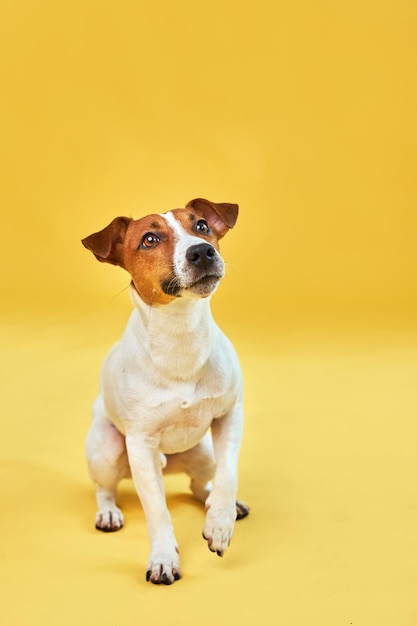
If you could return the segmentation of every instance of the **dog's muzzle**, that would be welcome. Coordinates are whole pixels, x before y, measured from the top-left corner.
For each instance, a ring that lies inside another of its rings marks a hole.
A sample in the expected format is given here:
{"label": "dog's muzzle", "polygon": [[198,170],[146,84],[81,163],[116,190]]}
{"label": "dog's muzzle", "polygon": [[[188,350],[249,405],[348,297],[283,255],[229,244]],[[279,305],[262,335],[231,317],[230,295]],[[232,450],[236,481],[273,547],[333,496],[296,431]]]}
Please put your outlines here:
{"label": "dog's muzzle", "polygon": [[176,267],[175,276],[168,281],[164,281],[162,287],[165,292],[178,297],[186,293],[199,297],[206,297],[213,293],[224,273],[224,263],[220,255],[214,247],[208,243],[204,242],[188,247],[183,258],[183,262],[180,268]]}
{"label": "dog's muzzle", "polygon": [[185,276],[187,283],[186,288],[197,296],[205,297],[211,294],[217,286],[224,273],[224,264],[222,259],[214,247],[205,242],[188,247],[186,254],[187,267],[185,272]]}

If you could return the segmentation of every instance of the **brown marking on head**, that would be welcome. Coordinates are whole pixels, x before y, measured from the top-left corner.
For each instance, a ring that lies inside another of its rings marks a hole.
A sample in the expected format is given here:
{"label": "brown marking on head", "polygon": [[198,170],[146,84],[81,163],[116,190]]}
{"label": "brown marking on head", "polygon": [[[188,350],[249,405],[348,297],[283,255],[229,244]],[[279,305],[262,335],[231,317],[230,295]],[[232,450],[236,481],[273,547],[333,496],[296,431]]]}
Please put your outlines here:
{"label": "brown marking on head", "polygon": [[167,304],[176,297],[169,295],[162,290],[162,285],[175,280],[172,263],[174,246],[174,234],[164,219],[158,215],[150,215],[137,220],[126,218],[116,218],[105,229],[82,240],[83,245],[92,252],[101,262],[108,262],[122,267],[128,271],[131,276],[133,285],[143,300],[149,305],[158,304]]}
{"label": "brown marking on head", "polygon": [[[83,245],[93,253],[99,261],[121,266],[130,273],[133,285],[142,299],[149,305],[168,304],[179,295],[179,282],[174,273],[173,263],[176,235],[162,215],[152,214],[137,220],[126,217],[117,217],[104,229],[87,237],[82,240]],[[238,213],[238,205],[223,203],[218,204],[200,198],[190,201],[185,209],[174,209],[172,213],[188,234],[202,238],[218,250],[218,239],[222,238],[236,222]],[[201,227],[201,220],[207,221],[208,229]]]}
{"label": "brown marking on head", "polygon": [[100,262],[107,262],[116,265],[121,265],[121,259],[122,249],[127,230],[130,224],[133,220],[127,217],[117,217],[104,229],[87,237],[82,240],[82,244],[93,253]]}
{"label": "brown marking on head", "polygon": [[237,220],[239,208],[237,204],[225,203],[215,203],[202,198],[196,198],[187,203],[186,208],[193,209],[193,211],[207,221],[218,239],[220,239],[227,233],[229,229],[233,228]]}
{"label": "brown marking on head", "polygon": [[168,304],[177,296],[168,294],[163,290],[163,285],[176,283],[173,268],[173,260],[175,241],[175,237],[171,228],[160,215],[150,215],[133,222],[127,233],[124,250],[124,266],[131,275],[134,287],[144,301],[149,305],[158,304]]}
{"label": "brown marking on head", "polygon": [[[173,209],[171,212],[186,232],[192,236],[199,237],[213,246],[217,250],[219,250],[218,240],[219,238],[208,221],[202,213],[197,214],[192,212],[187,209]],[[196,227],[199,221],[203,220],[207,222],[209,229],[207,232],[198,231]]]}

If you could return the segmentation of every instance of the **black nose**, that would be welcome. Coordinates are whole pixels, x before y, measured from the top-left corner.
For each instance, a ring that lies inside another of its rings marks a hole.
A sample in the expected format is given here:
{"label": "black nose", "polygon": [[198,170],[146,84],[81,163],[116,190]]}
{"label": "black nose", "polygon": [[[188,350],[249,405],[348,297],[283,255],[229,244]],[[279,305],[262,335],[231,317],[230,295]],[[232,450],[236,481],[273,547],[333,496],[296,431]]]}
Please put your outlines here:
{"label": "black nose", "polygon": [[203,268],[207,270],[212,264],[215,258],[216,254],[214,247],[207,243],[202,243],[195,245],[189,247],[186,253],[186,259],[195,266],[199,268]]}

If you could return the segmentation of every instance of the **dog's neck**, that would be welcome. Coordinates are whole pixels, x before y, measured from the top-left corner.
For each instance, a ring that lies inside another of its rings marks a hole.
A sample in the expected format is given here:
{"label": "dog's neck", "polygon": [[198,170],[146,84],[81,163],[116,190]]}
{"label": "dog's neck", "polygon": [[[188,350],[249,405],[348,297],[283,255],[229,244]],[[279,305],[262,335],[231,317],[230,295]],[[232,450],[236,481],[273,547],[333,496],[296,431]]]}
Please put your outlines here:
{"label": "dog's neck", "polygon": [[166,305],[150,306],[142,301],[136,290],[132,286],[131,291],[131,298],[135,311],[133,320],[136,327],[135,334],[140,334],[142,346],[149,351],[153,363],[164,376],[182,380],[193,379],[207,361],[212,350],[213,331],[216,327],[211,314],[210,305],[210,298],[179,298]]}

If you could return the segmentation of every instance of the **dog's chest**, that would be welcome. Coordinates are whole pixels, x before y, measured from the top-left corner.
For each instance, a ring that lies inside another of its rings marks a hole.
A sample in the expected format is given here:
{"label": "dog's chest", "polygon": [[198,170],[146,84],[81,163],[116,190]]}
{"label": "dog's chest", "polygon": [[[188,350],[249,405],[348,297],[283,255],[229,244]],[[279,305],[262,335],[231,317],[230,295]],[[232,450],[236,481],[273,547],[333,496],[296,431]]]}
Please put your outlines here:
{"label": "dog's chest", "polygon": [[221,417],[230,411],[236,401],[236,390],[230,379],[209,376],[197,381],[165,381],[159,380],[157,385],[151,383],[150,378],[143,376],[138,379],[131,377],[124,379],[123,392],[119,387],[118,392],[105,397],[106,404],[111,410],[112,419],[118,429],[125,434],[130,430],[155,439],[160,450],[167,454],[181,452],[194,446],[200,441],[209,428],[213,420]]}
{"label": "dog's chest", "polygon": [[159,446],[161,451],[168,454],[183,451],[197,444],[202,438],[210,426],[213,419],[223,416],[229,409],[233,401],[223,389],[219,394],[219,389],[211,389],[203,385],[192,382],[184,382],[175,384],[167,389],[157,389],[155,399],[161,400],[158,405],[147,411],[147,427],[159,440]]}
{"label": "dog's chest", "polygon": [[105,367],[103,391],[105,404],[113,422],[124,435],[130,430],[147,437],[154,438],[161,451],[168,454],[183,451],[192,447],[201,440],[214,419],[223,417],[232,409],[238,398],[241,388],[240,368],[234,351],[230,344],[220,332],[213,328],[211,342],[207,343],[208,335],[203,323],[200,333],[187,333],[188,342],[174,342],[175,333],[158,332],[146,333],[136,312],[132,318],[127,330],[120,343],[110,355]]}
{"label": "dog's chest", "polygon": [[161,413],[157,415],[154,423],[155,431],[159,439],[159,446],[161,451],[168,454],[183,451],[195,445],[201,440],[214,418],[219,416],[223,409],[222,404],[214,398],[201,398],[199,401],[194,398],[186,397],[184,393],[181,397],[174,399],[162,408],[161,406]]}

